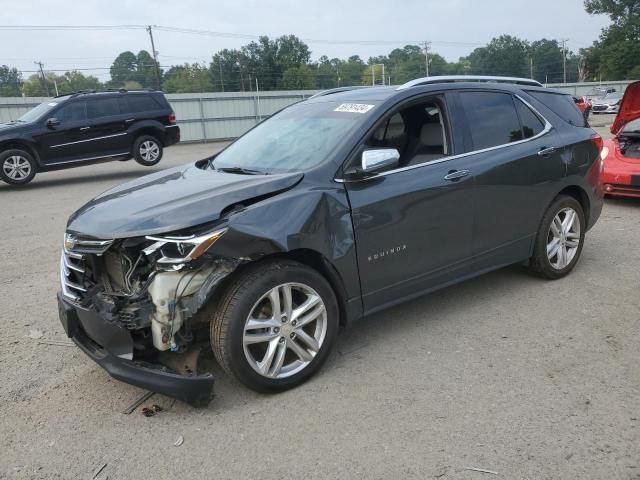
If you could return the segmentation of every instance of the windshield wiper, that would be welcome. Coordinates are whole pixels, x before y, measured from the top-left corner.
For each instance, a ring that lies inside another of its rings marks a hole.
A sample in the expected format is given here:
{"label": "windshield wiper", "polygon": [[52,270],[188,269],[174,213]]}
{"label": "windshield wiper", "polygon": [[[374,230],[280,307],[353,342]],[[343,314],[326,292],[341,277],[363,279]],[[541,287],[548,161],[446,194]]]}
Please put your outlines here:
{"label": "windshield wiper", "polygon": [[261,171],[249,169],[244,168],[235,166],[233,167],[220,167],[216,168],[215,165],[216,170],[228,173],[231,173],[247,175],[266,175],[266,173]]}

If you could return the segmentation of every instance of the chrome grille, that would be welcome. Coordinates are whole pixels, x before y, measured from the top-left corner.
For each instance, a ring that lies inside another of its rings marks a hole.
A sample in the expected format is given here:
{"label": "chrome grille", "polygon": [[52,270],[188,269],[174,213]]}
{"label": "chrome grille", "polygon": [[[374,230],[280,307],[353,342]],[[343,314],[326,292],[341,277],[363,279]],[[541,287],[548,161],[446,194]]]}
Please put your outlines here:
{"label": "chrome grille", "polygon": [[60,261],[61,292],[68,299],[75,302],[80,302],[87,291],[87,286],[96,283],[92,276],[88,271],[87,260],[90,255],[102,255],[112,244],[114,240],[99,240],[83,239],[67,233],[64,238],[64,245]]}

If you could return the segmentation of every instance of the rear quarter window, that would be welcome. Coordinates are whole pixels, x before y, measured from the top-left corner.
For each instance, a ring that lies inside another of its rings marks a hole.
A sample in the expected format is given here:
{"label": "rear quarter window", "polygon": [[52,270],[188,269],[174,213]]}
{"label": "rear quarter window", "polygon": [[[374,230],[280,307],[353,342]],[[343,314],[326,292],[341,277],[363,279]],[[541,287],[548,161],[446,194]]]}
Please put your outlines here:
{"label": "rear quarter window", "polygon": [[571,95],[550,92],[536,91],[527,91],[528,94],[542,103],[554,113],[566,122],[572,125],[580,127],[588,127],[585,117],[577,107]]}
{"label": "rear quarter window", "polygon": [[136,113],[148,111],[154,111],[166,108],[150,95],[133,94],[127,98],[131,112]]}

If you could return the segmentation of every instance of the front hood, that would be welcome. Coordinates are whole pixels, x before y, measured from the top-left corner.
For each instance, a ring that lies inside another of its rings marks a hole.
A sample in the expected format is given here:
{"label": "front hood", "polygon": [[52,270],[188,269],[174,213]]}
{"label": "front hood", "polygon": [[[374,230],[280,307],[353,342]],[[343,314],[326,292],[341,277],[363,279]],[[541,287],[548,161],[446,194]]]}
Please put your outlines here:
{"label": "front hood", "polygon": [[303,177],[303,173],[292,173],[273,175],[247,175],[233,174],[199,168],[196,163],[169,169],[128,182],[103,193],[89,202],[71,216],[67,225],[67,230],[80,234],[102,239],[124,238],[169,232],[202,224],[217,220],[224,209],[228,206],[279,193],[296,185]]}
{"label": "front hood", "polygon": [[29,124],[25,123],[15,123],[11,122],[13,123],[4,123],[0,124],[0,135],[3,135],[9,133],[16,133],[21,131],[25,129],[25,127]]}
{"label": "front hood", "polygon": [[627,123],[640,118],[640,80],[627,86],[622,100],[620,104],[619,110],[615,120],[611,127],[611,133],[617,135]]}

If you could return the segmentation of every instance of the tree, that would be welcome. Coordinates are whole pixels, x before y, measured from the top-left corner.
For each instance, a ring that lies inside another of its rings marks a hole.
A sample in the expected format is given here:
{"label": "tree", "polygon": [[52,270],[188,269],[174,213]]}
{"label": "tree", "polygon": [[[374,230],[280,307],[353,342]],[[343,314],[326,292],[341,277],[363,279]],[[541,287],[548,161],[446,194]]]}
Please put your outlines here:
{"label": "tree", "polygon": [[204,92],[212,91],[213,87],[211,81],[208,69],[204,66],[196,63],[192,64],[185,63],[184,65],[171,67],[164,75],[163,89],[168,93],[181,93]]}
{"label": "tree", "polygon": [[[123,52],[118,55],[110,68],[111,80],[107,85],[112,88],[122,88],[128,82],[135,82],[141,86],[147,88],[155,88],[157,83],[156,76],[156,63],[152,56],[146,50],[142,50],[136,55],[130,51]],[[160,70],[160,75],[162,79],[162,73]]]}
{"label": "tree", "polygon": [[52,80],[55,79],[58,89],[58,94],[71,93],[86,90],[98,90],[102,88],[101,82],[94,76],[86,76],[80,72],[76,71],[70,71],[61,76],[54,76]]}
{"label": "tree", "polygon": [[116,87],[124,84],[125,81],[136,80],[137,61],[138,60],[135,54],[130,51],[125,51],[118,55],[110,68],[111,82]]}
{"label": "tree", "polygon": [[0,68],[0,96],[5,97],[16,97],[21,95],[21,88],[22,78],[20,72],[15,68],[11,68],[3,64]]}
{"label": "tree", "polygon": [[313,73],[310,67],[305,64],[301,64],[303,65],[290,67],[284,71],[282,81],[282,88],[289,90],[299,90],[312,89],[315,87]]}
{"label": "tree", "polygon": [[472,74],[513,76],[524,77],[528,76],[527,54],[529,49],[529,44],[525,41],[509,35],[503,35],[499,37],[492,39],[486,47],[481,47],[474,50],[467,58],[470,64]]}
{"label": "tree", "polygon": [[609,16],[613,23],[602,31],[599,40],[594,42],[593,46],[582,51],[585,56],[585,68],[587,76],[593,79],[602,79],[606,80],[634,78],[640,64],[640,4],[639,0],[585,0],[585,8],[589,14],[605,14]]}
{"label": "tree", "polygon": [[563,56],[562,49],[557,40],[542,39],[531,43],[528,57],[531,61],[533,66],[533,78],[541,82],[555,83],[563,81]]}
{"label": "tree", "polygon": [[[40,74],[32,74],[23,84],[23,92],[26,97],[46,97],[47,93]],[[49,91],[50,94],[55,92],[53,82],[50,82],[51,78],[51,74],[45,76],[46,80],[50,90]]]}
{"label": "tree", "polygon": [[[145,88],[155,88],[158,86],[157,73],[158,66],[152,56],[146,50],[142,50],[137,54],[136,61],[136,65],[135,80]],[[160,69],[160,85],[162,81],[162,72]]]}

